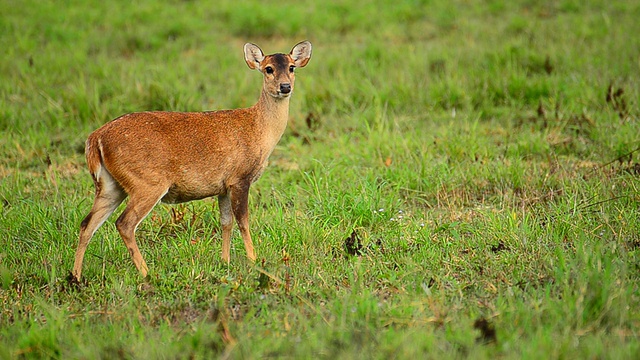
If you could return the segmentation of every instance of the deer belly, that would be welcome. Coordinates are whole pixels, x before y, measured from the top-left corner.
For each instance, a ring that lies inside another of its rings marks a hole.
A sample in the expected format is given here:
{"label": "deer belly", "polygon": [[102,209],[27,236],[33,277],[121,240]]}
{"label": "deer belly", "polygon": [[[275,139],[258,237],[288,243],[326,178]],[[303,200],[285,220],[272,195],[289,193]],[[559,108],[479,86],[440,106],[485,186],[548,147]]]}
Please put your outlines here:
{"label": "deer belly", "polygon": [[163,202],[172,204],[186,202],[201,199],[226,193],[226,189],[222,182],[204,183],[195,182],[187,183],[182,182],[171,185],[165,195],[161,200]]}

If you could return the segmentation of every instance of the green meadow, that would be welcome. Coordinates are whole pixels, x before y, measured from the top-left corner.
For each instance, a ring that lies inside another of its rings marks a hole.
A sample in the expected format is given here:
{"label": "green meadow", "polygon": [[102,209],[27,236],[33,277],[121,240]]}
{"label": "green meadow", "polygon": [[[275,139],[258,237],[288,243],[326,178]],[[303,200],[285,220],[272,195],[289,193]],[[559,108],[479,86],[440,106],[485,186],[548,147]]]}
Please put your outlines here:
{"label": "green meadow", "polygon": [[[640,359],[640,4],[636,1],[493,1],[387,0],[289,1],[27,1],[0,0],[0,358],[120,359],[191,358],[309,358]],[[80,223],[92,206],[94,188],[84,160],[84,142],[91,131],[123,113],[146,110],[203,111],[251,106],[259,97],[262,76],[245,65],[242,48],[245,42],[257,43],[266,53],[285,52],[302,39],[313,43],[312,61],[298,72],[288,127],[261,179],[252,186],[249,198],[250,225],[258,260],[248,261],[238,229],[234,229],[230,264],[222,263],[218,203],[209,199],[177,205],[158,205],[137,229],[137,241],[151,272],[146,280],[139,275],[113,223],[123,206],[97,232],[88,248],[80,284],[69,281]]]}

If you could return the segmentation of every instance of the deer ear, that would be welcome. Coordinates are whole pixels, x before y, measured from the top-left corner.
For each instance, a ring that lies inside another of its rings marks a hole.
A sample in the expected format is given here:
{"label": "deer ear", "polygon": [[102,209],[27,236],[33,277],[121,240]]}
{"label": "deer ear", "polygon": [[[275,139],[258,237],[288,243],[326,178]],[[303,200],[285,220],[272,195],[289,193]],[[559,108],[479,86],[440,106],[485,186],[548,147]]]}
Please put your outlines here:
{"label": "deer ear", "polygon": [[294,46],[290,53],[290,55],[294,61],[296,67],[303,67],[307,65],[311,56],[312,50],[312,44],[308,41],[302,41]]}
{"label": "deer ear", "polygon": [[261,49],[257,45],[250,43],[246,43],[244,46],[244,50],[245,60],[250,69],[259,69],[260,64],[264,59],[265,57]]}

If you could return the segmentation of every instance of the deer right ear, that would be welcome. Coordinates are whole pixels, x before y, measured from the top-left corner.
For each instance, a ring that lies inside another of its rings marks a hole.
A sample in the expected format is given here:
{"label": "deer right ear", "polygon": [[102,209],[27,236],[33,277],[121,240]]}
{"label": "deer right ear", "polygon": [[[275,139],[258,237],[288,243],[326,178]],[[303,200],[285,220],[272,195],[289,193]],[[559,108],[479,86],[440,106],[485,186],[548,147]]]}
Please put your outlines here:
{"label": "deer right ear", "polygon": [[261,49],[257,45],[250,43],[245,43],[244,48],[245,60],[250,69],[259,69],[261,63],[265,57]]}

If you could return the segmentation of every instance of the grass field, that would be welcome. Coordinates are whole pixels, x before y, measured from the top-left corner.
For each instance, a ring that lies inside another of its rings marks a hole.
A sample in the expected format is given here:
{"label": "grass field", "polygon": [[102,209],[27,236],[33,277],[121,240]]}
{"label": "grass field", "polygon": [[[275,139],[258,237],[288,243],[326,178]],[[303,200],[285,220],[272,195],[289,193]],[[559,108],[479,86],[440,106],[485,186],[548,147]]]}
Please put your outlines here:
{"label": "grass field", "polygon": [[[369,0],[248,2],[228,1],[4,1],[0,7],[0,358],[421,358],[640,358],[640,310],[640,4],[636,1],[508,1]],[[243,63],[242,44],[251,40],[268,52],[285,52],[305,38],[315,45],[309,65],[298,72],[288,128],[262,178],[250,189],[250,222],[258,257],[256,265],[247,260],[238,231],[233,232],[231,266],[222,263],[217,203],[209,200],[156,208],[137,230],[138,243],[151,271],[147,282],[138,274],[111,218],[96,234],[87,252],[81,286],[69,282],[80,222],[92,206],[93,186],[84,162],[83,143],[90,132],[123,113],[141,110],[208,110],[251,106],[258,98],[262,78]]]}

